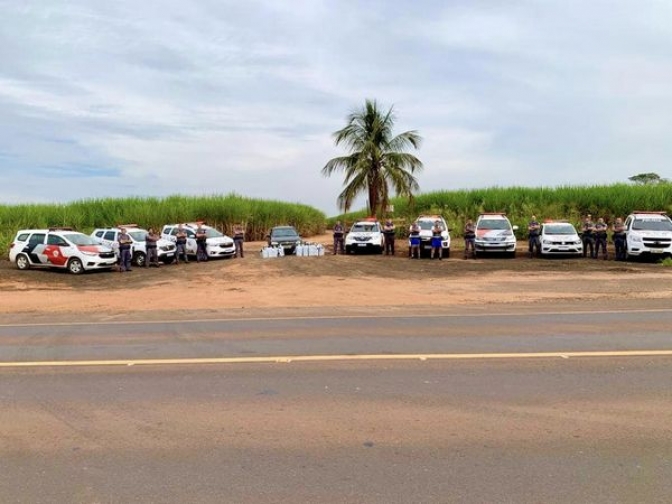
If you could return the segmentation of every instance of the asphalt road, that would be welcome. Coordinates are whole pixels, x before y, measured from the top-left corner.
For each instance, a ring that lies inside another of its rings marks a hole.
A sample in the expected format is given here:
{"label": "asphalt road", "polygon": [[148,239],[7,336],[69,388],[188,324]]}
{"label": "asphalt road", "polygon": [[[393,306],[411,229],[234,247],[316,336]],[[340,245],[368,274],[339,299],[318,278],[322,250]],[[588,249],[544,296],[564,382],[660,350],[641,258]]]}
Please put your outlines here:
{"label": "asphalt road", "polygon": [[0,503],[92,503],[96,502],[409,503],[668,503],[672,494],[672,309],[645,310],[610,312],[515,313],[421,316],[288,317],[272,319],[9,325],[0,328]]}

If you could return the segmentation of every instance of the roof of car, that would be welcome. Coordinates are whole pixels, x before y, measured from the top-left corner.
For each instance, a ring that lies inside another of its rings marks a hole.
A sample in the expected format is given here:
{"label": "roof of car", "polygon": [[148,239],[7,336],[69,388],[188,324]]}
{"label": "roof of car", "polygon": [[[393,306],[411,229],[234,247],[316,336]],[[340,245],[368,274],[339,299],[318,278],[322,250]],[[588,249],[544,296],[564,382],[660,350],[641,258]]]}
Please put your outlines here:
{"label": "roof of car", "polygon": [[50,233],[48,232],[54,233],[63,232],[72,233],[85,234],[70,228],[43,228],[39,229],[26,229],[18,230],[16,234],[37,233],[35,232],[42,233]]}
{"label": "roof of car", "polygon": [[479,214],[479,220],[483,217],[491,218],[498,219],[496,218],[502,219],[506,219],[506,214],[504,213],[483,213]]}

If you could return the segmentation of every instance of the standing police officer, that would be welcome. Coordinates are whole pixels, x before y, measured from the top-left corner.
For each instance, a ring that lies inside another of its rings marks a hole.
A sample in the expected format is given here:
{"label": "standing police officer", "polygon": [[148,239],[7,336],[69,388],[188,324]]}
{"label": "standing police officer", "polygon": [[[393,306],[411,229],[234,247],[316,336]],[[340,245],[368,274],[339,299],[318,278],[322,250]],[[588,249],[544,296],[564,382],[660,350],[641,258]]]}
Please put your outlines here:
{"label": "standing police officer", "polygon": [[245,236],[245,230],[243,224],[237,223],[239,224],[234,225],[233,232],[233,236],[235,248],[235,256],[233,257],[237,257],[244,258],[244,249],[243,245]]}
{"label": "standing police officer", "polygon": [[592,258],[596,257],[594,247],[594,238],[593,234],[594,230],[594,224],[592,221],[592,217],[589,213],[585,218],[581,228],[582,230],[583,253],[583,257],[587,257],[588,248],[590,248],[590,257]]}
{"label": "standing police officer", "polygon": [[177,229],[176,238],[176,247],[175,264],[179,264],[181,256],[186,264],[190,261],[188,259],[187,248],[187,234],[182,225],[183,224],[179,224]]}
{"label": "standing police officer", "polygon": [[151,265],[149,264],[159,267],[157,243],[160,237],[151,227],[145,237],[146,248],[145,267],[149,267]]}
{"label": "standing police officer", "polygon": [[626,248],[626,229],[623,223],[621,218],[617,218],[613,225],[613,233],[612,237],[615,247],[615,253],[617,261],[622,261],[626,260],[627,253]]}
{"label": "standing police officer", "polygon": [[603,252],[603,259],[607,260],[608,256],[607,249],[607,231],[608,227],[605,222],[603,218],[599,218],[594,228],[595,244],[595,251],[594,258],[597,258],[600,252],[601,248]]}
{"label": "standing police officer", "polygon": [[333,229],[333,254],[336,255],[339,253],[344,255],[344,233],[345,231],[341,221],[337,221]]}
{"label": "standing police officer", "polygon": [[395,233],[396,231],[395,226],[391,220],[387,219],[383,228],[383,231],[385,243],[385,255],[395,255]]}
{"label": "standing police officer", "polygon": [[468,219],[465,225],[464,230],[464,259],[467,259],[469,250],[471,250],[472,258],[475,258],[475,236],[476,238],[475,226],[472,220]]}
{"label": "standing police officer", "polygon": [[411,226],[409,234],[409,259],[415,258],[420,259],[420,246],[421,242],[420,233],[421,229],[417,222],[414,222]]}
{"label": "standing police officer", "polygon": [[118,237],[118,242],[120,258],[120,272],[131,271],[131,262],[132,256],[131,252],[132,240],[130,236],[125,228],[121,228]]}
{"label": "standing police officer", "polygon": [[[531,220],[528,224],[529,258],[532,258],[536,256],[539,256],[541,247],[540,238],[540,225],[535,216],[536,215],[532,215]],[[536,248],[536,254],[534,253]]]}
{"label": "standing police officer", "polygon": [[205,230],[200,223],[196,231],[197,257],[197,262],[208,261],[207,244],[207,235]]}
{"label": "standing police officer", "polygon": [[442,237],[443,227],[440,221],[436,220],[432,229],[431,246],[431,259],[434,259],[435,255],[438,256],[438,260],[442,260],[443,251],[442,248]]}

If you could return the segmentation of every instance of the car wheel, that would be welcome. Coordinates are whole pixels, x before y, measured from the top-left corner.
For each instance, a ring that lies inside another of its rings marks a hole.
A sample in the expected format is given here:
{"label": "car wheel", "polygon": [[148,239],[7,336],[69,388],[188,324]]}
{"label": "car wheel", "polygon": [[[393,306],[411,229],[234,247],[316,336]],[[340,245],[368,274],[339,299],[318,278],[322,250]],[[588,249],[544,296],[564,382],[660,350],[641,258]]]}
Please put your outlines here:
{"label": "car wheel", "polygon": [[138,252],[134,255],[133,259],[134,263],[137,267],[141,267],[145,266],[146,256],[146,254],[142,252]]}
{"label": "car wheel", "polygon": [[73,274],[81,274],[84,270],[83,265],[81,260],[77,258],[73,258],[68,262],[67,267],[69,272]]}
{"label": "car wheel", "polygon": [[449,258],[450,256],[450,248],[444,248],[446,249],[442,249],[442,258]]}
{"label": "car wheel", "polygon": [[512,259],[515,258],[516,254],[516,253],[514,250],[513,252],[509,252],[507,255],[507,257]]}
{"label": "car wheel", "polygon": [[16,265],[19,270],[26,270],[30,268],[30,262],[27,256],[23,254],[19,254],[16,258]]}

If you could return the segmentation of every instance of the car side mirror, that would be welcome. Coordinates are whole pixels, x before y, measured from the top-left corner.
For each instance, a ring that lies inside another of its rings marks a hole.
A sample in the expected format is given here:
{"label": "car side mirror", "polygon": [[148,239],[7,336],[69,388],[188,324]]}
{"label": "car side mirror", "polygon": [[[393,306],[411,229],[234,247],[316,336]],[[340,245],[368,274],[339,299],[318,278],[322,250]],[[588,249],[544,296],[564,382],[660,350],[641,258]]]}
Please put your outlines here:
{"label": "car side mirror", "polygon": [[512,227],[513,231],[517,231],[519,228],[519,226],[515,225],[513,226]]}

